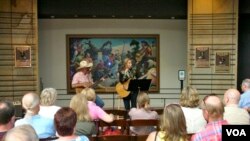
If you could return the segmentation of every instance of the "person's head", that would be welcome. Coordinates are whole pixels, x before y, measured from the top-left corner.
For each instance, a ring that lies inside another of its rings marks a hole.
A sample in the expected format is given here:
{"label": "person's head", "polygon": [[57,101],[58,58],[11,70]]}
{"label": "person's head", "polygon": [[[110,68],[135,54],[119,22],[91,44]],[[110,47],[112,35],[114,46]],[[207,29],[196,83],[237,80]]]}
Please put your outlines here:
{"label": "person's head", "polygon": [[176,140],[176,141],[181,139],[179,138],[185,139],[187,134],[186,126],[186,122],[185,119],[184,114],[180,106],[181,105],[175,104],[169,104],[171,105],[167,105],[164,109],[163,114],[161,118],[161,122],[160,126],[161,130],[165,133],[165,140],[170,140],[168,141]]}
{"label": "person's head", "polygon": [[62,108],[58,110],[54,116],[54,123],[56,131],[59,136],[70,136],[74,134],[74,130],[77,120],[77,115],[75,111],[71,108],[67,107],[62,107]]}
{"label": "person's head", "polygon": [[74,95],[71,99],[70,104],[70,108],[71,108],[75,111],[77,115],[77,119],[80,121],[91,121],[91,119],[89,113],[87,100],[84,94],[76,94],[78,95]]}
{"label": "person's head", "polygon": [[236,89],[228,89],[224,94],[224,104],[227,105],[234,104],[238,105],[240,98],[240,92]]}
{"label": "person's head", "polygon": [[50,106],[54,105],[57,98],[57,90],[53,88],[46,88],[41,92],[40,99],[41,97],[40,104],[43,106]]}
{"label": "person's head", "polygon": [[250,89],[250,79],[245,79],[242,81],[241,88],[244,93],[245,91]]}
{"label": "person's head", "polygon": [[91,69],[93,65],[93,63],[91,62],[86,61],[88,60],[82,60],[80,63],[78,69],[77,67],[77,71],[81,71],[85,73],[88,73]]}
{"label": "person's head", "polygon": [[137,98],[137,102],[138,108],[145,108],[150,104],[150,100],[148,94],[144,92],[142,92],[138,94]]}
{"label": "person's head", "polygon": [[36,93],[30,92],[26,94],[25,94],[22,99],[22,105],[23,107],[26,111],[26,115],[34,115],[38,114],[39,110],[40,110],[39,105],[40,101],[39,97]]}
{"label": "person's head", "polygon": [[4,138],[4,141],[39,141],[38,135],[36,133],[34,129],[31,125],[25,124],[23,125],[17,126],[13,128],[7,132]]}
{"label": "person's head", "polygon": [[187,86],[189,87],[184,88],[182,91],[180,98],[180,105],[184,107],[189,107],[193,108],[194,107],[198,107],[199,105],[199,96],[198,91],[194,88]]}
{"label": "person's head", "polygon": [[96,97],[96,95],[94,89],[90,88],[86,88],[82,90],[81,93],[81,94],[85,95],[86,99],[89,101],[95,101]]}
{"label": "person's head", "polygon": [[129,58],[125,58],[124,61],[124,67],[123,65],[124,69],[130,69],[132,66],[132,60]]}
{"label": "person's head", "polygon": [[223,119],[224,110],[224,106],[223,103],[219,97],[214,94],[210,94],[210,95],[205,96],[202,103],[201,102],[201,107],[203,111],[203,115],[206,121],[207,120],[208,122],[215,121]]}
{"label": "person's head", "polygon": [[12,103],[12,102],[4,100],[2,101],[0,101],[0,125],[5,125],[10,127],[5,127],[8,128],[13,128],[15,120],[15,108],[13,104]]}

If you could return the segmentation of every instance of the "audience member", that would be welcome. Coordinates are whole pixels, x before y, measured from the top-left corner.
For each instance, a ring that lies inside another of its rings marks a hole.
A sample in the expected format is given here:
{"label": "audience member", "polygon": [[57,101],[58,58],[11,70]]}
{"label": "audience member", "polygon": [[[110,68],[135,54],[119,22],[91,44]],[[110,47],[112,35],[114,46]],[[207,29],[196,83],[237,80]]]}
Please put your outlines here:
{"label": "audience member", "polygon": [[39,138],[47,138],[55,135],[55,131],[53,123],[53,120],[48,118],[42,117],[42,116],[38,114],[40,107],[39,105],[40,101],[39,97],[37,94],[30,92],[26,94],[25,94],[22,99],[22,105],[23,107],[26,111],[24,118],[20,119],[15,122],[15,126],[23,125],[24,124],[28,124],[32,126],[35,130]]}
{"label": "audience member", "polygon": [[54,114],[61,108],[59,106],[55,106],[55,102],[57,98],[57,93],[56,89],[52,88],[46,88],[41,92],[40,99],[41,97],[40,104],[40,108],[39,115],[52,119],[54,118]]}
{"label": "audience member", "polygon": [[[148,94],[144,92],[142,92],[138,94],[137,99],[137,108],[133,108],[129,111],[129,115],[132,120],[137,119],[157,119],[159,118],[157,112],[155,111],[151,111],[149,108],[150,100]],[[131,128],[131,130],[132,132],[140,135],[141,134],[148,134],[153,131],[156,130],[154,129],[156,128],[148,126],[150,127],[144,126],[146,127],[135,127]]]}
{"label": "audience member", "polygon": [[187,87],[183,89],[180,97],[180,101],[179,101],[185,116],[187,129],[188,134],[192,134],[197,132],[200,131],[205,128],[206,122],[206,121],[203,116],[202,110],[200,109],[199,108],[199,95],[196,89],[191,87]]}
{"label": "audience member", "polygon": [[90,88],[86,88],[82,90],[81,94],[85,95],[85,96],[88,101],[88,108],[92,121],[95,120],[101,119],[102,120],[109,123],[114,121],[114,115],[112,114],[107,114],[103,109],[96,105],[94,101],[95,101],[96,95],[94,89]]}
{"label": "audience member", "polygon": [[91,119],[88,108],[88,102],[84,95],[82,94],[77,94],[72,97],[70,103],[70,108],[71,108],[76,112],[77,116],[76,130],[75,134],[78,135],[84,135],[88,136],[94,134],[96,134],[96,130],[94,122],[91,121]]}
{"label": "audience member", "polygon": [[63,107],[57,111],[54,118],[54,122],[58,137],[59,137],[56,141],[89,141],[89,140],[86,136],[82,135],[83,136],[77,136],[74,134],[74,130],[76,125],[77,119],[77,115],[74,110],[68,107]]}
{"label": "audience member", "polygon": [[187,141],[187,137],[186,124],[185,117],[180,105],[174,104],[170,104],[164,108],[163,114],[161,120],[160,127],[160,131],[157,132],[155,131],[149,134],[147,141]]}
{"label": "audience member", "polygon": [[6,133],[9,130],[14,127],[15,119],[15,110],[14,105],[9,101],[7,101],[3,100],[5,101],[0,101],[0,141],[1,141],[3,137]]}
{"label": "audience member", "polygon": [[38,135],[36,133],[34,129],[31,125],[25,124],[23,125],[22,125],[15,127],[8,131],[5,137],[4,141],[39,141]]}
{"label": "audience member", "polygon": [[225,120],[223,120],[224,106],[222,102],[219,97],[213,94],[209,95],[206,95],[208,96],[204,97],[201,107],[203,111],[203,115],[206,121],[208,122],[204,130],[201,131],[197,133],[192,136],[191,141],[205,141],[203,140],[212,141],[210,140],[217,141],[221,141],[222,139],[222,125],[228,124],[229,123]]}
{"label": "audience member", "polygon": [[244,93],[241,95],[239,103],[239,107],[242,108],[246,109],[250,115],[250,79],[244,79],[241,85],[241,88]]}
{"label": "audience member", "polygon": [[249,119],[249,115],[247,111],[243,109],[238,107],[238,105],[240,98],[240,92],[238,90],[234,89],[229,89],[225,92],[224,97],[224,101],[225,105],[224,109],[225,109],[224,115],[224,119],[228,121],[229,124],[248,124],[249,126],[250,122]]}

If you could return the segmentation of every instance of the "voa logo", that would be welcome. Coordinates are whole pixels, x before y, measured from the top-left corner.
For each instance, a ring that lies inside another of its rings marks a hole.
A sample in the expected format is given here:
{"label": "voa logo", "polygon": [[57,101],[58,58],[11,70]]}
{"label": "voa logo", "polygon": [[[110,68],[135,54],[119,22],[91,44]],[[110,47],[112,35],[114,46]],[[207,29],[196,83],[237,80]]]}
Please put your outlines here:
{"label": "voa logo", "polygon": [[235,136],[246,136],[246,133],[244,129],[226,129],[226,132],[228,136],[232,136],[230,135]]}

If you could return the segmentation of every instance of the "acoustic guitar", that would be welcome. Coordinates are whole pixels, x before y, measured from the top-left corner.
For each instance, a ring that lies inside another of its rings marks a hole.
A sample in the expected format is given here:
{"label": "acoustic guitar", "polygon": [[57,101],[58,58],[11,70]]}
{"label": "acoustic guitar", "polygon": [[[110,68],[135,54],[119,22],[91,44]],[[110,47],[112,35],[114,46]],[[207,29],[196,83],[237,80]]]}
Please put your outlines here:
{"label": "acoustic guitar", "polygon": [[128,80],[122,84],[121,82],[120,84],[120,82],[116,84],[116,90],[119,96],[123,98],[128,96],[130,92],[131,91],[127,91],[129,84],[129,83],[131,79]]}
{"label": "acoustic guitar", "polygon": [[84,86],[75,88],[76,94],[82,93],[81,92],[82,90],[86,88],[93,88],[93,89],[97,87],[100,83],[104,81],[109,77],[112,75],[108,74],[104,76],[98,80],[93,83],[95,84],[93,84],[89,82],[85,82],[81,84]]}

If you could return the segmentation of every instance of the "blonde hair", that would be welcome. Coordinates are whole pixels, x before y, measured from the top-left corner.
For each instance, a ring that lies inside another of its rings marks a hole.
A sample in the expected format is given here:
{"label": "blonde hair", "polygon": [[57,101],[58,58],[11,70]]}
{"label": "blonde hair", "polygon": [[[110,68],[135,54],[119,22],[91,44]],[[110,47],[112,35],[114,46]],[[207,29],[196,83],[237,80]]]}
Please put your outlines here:
{"label": "blonde hair", "polygon": [[125,58],[123,62],[124,62],[123,65],[123,69],[125,69],[127,64],[128,64],[129,61],[133,61],[129,58]]}
{"label": "blonde hair", "polygon": [[182,91],[180,98],[180,105],[184,107],[189,107],[193,108],[194,107],[198,107],[199,105],[199,96],[198,91],[194,88],[187,86],[189,87],[184,88]]}
{"label": "blonde hair", "polygon": [[171,104],[167,106],[164,109],[163,115],[162,115],[160,127],[162,131],[163,131],[165,135],[163,138],[167,141],[180,141],[181,139],[185,141],[187,140],[187,136],[186,123],[185,119],[184,114],[180,106],[180,105],[175,104]]}
{"label": "blonde hair", "polygon": [[26,113],[33,114],[35,109],[39,104],[40,100],[38,95],[36,93],[30,92],[26,94],[25,94],[22,99],[22,104],[23,108],[28,112]]}
{"label": "blonde hair", "polygon": [[137,97],[137,103],[139,107],[140,108],[144,108],[146,104],[149,104],[150,102],[150,100],[148,94],[144,92],[140,92]]}
{"label": "blonde hair", "polygon": [[53,88],[45,88],[41,93],[40,97],[41,99],[40,101],[41,105],[48,106],[54,105],[55,102],[57,98],[57,90]]}
{"label": "blonde hair", "polygon": [[86,98],[84,94],[76,94],[78,95],[74,95],[71,99],[70,104],[70,108],[71,108],[75,111],[77,115],[77,119],[80,121],[91,121],[91,116],[90,118],[88,107],[88,103]]}
{"label": "blonde hair", "polygon": [[82,90],[81,93],[81,94],[85,95],[86,99],[89,101],[95,101],[96,97],[96,95],[94,89],[90,88],[86,88]]}
{"label": "blonde hair", "polygon": [[38,135],[36,133],[34,129],[31,125],[25,124],[23,125],[17,126],[11,129],[7,132],[5,136],[4,141],[11,141],[15,140],[16,141],[39,141]]}

